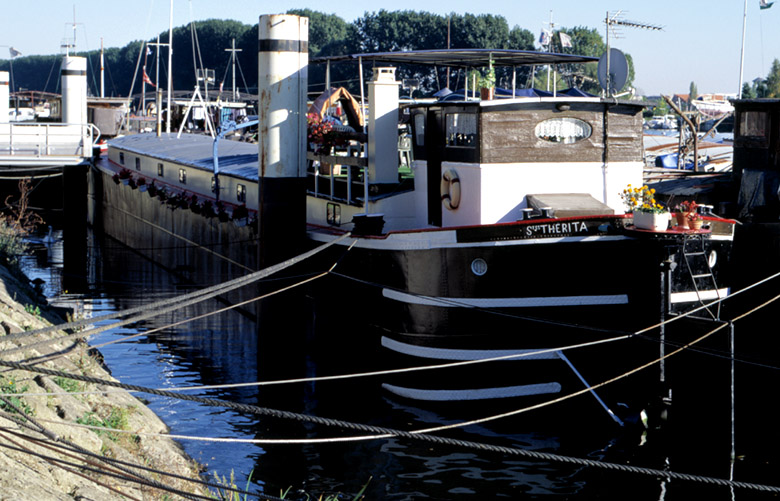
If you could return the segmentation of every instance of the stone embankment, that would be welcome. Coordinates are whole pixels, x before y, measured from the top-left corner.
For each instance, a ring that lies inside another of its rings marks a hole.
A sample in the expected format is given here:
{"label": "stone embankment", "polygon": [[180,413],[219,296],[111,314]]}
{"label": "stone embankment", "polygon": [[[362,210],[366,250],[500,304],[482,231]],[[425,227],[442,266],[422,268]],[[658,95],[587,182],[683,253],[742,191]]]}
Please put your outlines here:
{"label": "stone embankment", "polygon": [[[169,429],[142,401],[125,391],[106,386],[0,366],[0,500],[75,500],[182,499],[182,492],[209,497],[207,488],[189,481],[199,478],[199,466],[187,456],[177,443],[169,438],[145,434],[166,433]],[[49,344],[40,344],[21,350],[17,348],[40,341],[65,336],[61,331],[40,334],[31,339],[16,335],[63,321],[39,299],[31,288],[0,265],[0,361],[33,364],[38,367],[105,380],[114,380],[100,361],[99,353],[92,351],[84,341],[72,338]],[[160,474],[161,472],[175,474],[182,478]],[[160,485],[179,491],[164,491]]]}

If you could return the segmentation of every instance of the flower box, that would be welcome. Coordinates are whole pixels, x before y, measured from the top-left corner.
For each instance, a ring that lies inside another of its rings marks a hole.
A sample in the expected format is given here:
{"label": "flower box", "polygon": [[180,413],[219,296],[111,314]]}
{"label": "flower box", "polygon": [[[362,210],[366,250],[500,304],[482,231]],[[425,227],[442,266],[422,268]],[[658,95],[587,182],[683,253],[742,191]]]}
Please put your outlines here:
{"label": "flower box", "polygon": [[659,213],[639,211],[634,211],[633,216],[633,221],[635,228],[656,231],[664,231],[668,229],[670,218],[670,213],[666,212]]}

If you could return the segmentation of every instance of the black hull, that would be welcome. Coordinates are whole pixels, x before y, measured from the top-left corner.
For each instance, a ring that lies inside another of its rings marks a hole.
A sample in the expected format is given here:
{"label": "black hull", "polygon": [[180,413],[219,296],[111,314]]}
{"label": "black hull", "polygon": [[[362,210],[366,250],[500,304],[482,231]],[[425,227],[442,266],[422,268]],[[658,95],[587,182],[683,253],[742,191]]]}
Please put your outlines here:
{"label": "black hull", "polygon": [[[504,399],[522,397],[525,404],[550,400],[611,379],[657,359],[659,354],[691,341],[715,325],[711,320],[721,315],[716,304],[695,314],[710,321],[687,320],[635,334],[643,329],[708,303],[707,294],[726,294],[731,247],[730,222],[711,221],[712,233],[700,234],[668,233],[660,234],[619,231],[620,220],[606,217],[597,227],[611,226],[614,230],[587,238],[534,239],[529,241],[503,239],[496,246],[486,239],[418,250],[382,248],[382,239],[367,239],[341,256],[334,276],[318,294],[331,296],[339,302],[333,309],[343,311],[348,303],[350,316],[383,328],[385,334],[377,341],[392,367],[411,367],[507,356],[511,353],[523,353],[515,359],[465,365],[454,368],[387,377],[384,388],[402,398],[437,402]],[[636,397],[641,386],[645,403],[649,394],[663,393],[659,363],[635,375],[600,390],[613,405]],[[472,263],[482,259],[481,267]]]}

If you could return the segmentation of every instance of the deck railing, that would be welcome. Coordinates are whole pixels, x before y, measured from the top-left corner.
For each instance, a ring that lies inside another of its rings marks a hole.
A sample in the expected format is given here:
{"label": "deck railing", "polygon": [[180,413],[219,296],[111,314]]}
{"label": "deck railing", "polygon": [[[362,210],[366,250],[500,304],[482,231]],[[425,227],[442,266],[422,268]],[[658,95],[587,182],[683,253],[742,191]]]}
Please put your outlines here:
{"label": "deck railing", "polygon": [[362,157],[335,155],[322,155],[309,151],[307,153],[308,166],[307,170],[308,192],[315,197],[359,206],[363,206],[365,170],[367,165],[367,158]]}
{"label": "deck railing", "polygon": [[91,124],[37,123],[39,122],[17,123],[0,123],[0,156],[32,156],[36,157],[57,156],[70,156],[86,158],[91,156],[93,146],[100,137],[100,132],[97,127]]}

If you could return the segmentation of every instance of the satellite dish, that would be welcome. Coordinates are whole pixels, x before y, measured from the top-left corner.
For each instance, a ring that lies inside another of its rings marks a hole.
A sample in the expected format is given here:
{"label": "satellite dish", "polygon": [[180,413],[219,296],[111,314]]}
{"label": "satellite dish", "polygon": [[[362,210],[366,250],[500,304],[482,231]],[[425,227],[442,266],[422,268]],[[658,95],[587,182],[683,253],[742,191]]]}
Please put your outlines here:
{"label": "satellite dish", "polygon": [[599,59],[597,71],[598,79],[602,89],[606,90],[609,96],[621,90],[626,85],[628,74],[628,63],[624,54],[619,49],[611,48],[609,52],[609,69],[611,88],[608,88],[607,79],[607,53],[603,54]]}

